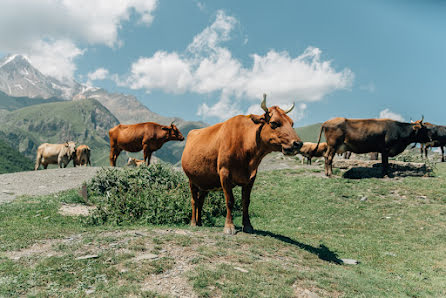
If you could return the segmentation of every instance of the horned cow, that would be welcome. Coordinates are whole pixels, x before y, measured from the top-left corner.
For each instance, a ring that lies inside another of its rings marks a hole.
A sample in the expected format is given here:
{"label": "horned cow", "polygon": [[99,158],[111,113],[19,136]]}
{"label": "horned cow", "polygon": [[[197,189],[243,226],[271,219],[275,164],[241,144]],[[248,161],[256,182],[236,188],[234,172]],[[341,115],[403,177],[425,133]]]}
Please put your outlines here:
{"label": "horned cow", "polygon": [[209,127],[190,131],[188,135],[182,158],[182,167],[188,178],[192,197],[192,211],[191,226],[202,225],[201,214],[204,200],[209,191],[222,188],[225,196],[227,212],[224,230],[226,234],[235,234],[235,228],[232,218],[232,209],[234,205],[234,198],[232,190],[235,186],[242,186],[243,224],[243,231],[252,232],[253,228],[250,222],[248,210],[250,202],[250,195],[256,176],[258,167],[263,157],[274,151],[281,151],[287,155],[295,155],[302,146],[302,142],[292,127],[293,123],[292,119],[286,115],[294,106],[286,112],[277,106],[266,108],[266,94],[264,96],[261,106],[265,113],[261,115],[239,115]]}

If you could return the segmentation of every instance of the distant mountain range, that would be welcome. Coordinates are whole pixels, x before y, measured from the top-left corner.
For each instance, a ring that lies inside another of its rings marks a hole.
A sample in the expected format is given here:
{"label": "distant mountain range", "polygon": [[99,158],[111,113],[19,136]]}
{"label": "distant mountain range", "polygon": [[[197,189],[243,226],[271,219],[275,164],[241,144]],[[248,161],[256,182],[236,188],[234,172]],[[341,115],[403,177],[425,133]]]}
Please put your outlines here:
{"label": "distant mountain range", "polygon": [[[70,139],[78,142],[82,142],[92,147],[93,156],[92,161],[94,165],[108,165],[108,130],[119,123],[137,123],[151,121],[166,125],[174,121],[185,136],[192,129],[205,127],[206,123],[191,121],[187,121],[180,118],[166,117],[153,112],[134,97],[130,95],[115,93],[110,93],[103,89],[83,85],[75,81],[63,82],[42,73],[32,65],[31,61],[22,55],[9,55],[0,60],[0,137],[7,141],[10,145],[26,156],[33,158],[38,144],[45,142],[60,143]],[[180,161],[185,142],[167,142],[162,149],[156,152],[155,156],[174,164]]]}

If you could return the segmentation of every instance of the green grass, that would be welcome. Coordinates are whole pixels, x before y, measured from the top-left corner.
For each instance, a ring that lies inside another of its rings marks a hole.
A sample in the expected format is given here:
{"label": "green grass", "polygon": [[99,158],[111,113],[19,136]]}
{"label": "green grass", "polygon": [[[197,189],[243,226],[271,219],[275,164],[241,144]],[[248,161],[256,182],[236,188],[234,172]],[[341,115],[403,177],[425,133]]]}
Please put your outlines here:
{"label": "green grass", "polygon": [[[122,226],[111,225],[89,226],[83,218],[61,216],[57,211],[61,203],[83,203],[82,198],[74,191],[57,195],[37,198],[22,198],[14,202],[2,205],[0,211],[0,296],[36,295],[40,296],[53,295],[82,296],[90,289],[98,296],[121,295],[144,295],[153,297],[162,294],[168,294],[173,285],[184,283],[183,287],[199,296],[250,297],[264,296],[287,297],[294,296],[306,289],[322,296],[378,296],[382,297],[429,296],[440,297],[446,295],[446,166],[438,163],[434,178],[409,177],[394,179],[367,179],[351,180],[338,177],[330,179],[312,175],[300,169],[259,173],[252,195],[250,214],[256,233],[252,235],[241,233],[229,237],[222,233],[224,218],[220,217],[216,227],[191,228],[187,226],[126,225]],[[29,253],[16,260],[10,256],[34,249],[43,243],[52,244],[43,252]],[[357,259],[360,265],[341,265],[340,258]],[[159,258],[134,261],[143,253],[157,254]],[[98,254],[98,259],[76,260],[79,255]],[[241,217],[235,217],[236,226],[241,227]]]}

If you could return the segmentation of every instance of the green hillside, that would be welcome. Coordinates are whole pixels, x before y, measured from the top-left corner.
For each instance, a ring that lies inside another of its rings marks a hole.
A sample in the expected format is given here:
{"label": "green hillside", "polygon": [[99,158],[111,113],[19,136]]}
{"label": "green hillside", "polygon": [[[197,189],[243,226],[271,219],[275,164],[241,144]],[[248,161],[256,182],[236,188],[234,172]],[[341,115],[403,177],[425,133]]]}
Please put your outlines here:
{"label": "green hillside", "polygon": [[7,173],[15,172],[32,170],[34,165],[33,161],[19,153],[18,151],[13,148],[4,140],[0,138],[0,174]]}
{"label": "green hillside", "polygon": [[56,102],[63,101],[63,100],[55,98],[44,99],[40,98],[18,97],[12,97],[1,91],[0,92],[0,110],[6,110],[10,111],[22,108],[28,106],[40,104],[45,103]]}
{"label": "green hillside", "polygon": [[[295,128],[296,131],[299,137],[305,142],[317,142],[319,136],[320,130],[322,123],[317,123],[311,125]],[[325,140],[324,134],[322,134],[321,141],[322,142],[326,141]]]}
{"label": "green hillside", "polygon": [[[155,156],[163,160],[173,164],[177,164],[181,159],[182,154],[187,140],[181,142],[177,141],[172,141],[165,143],[161,149],[155,152]],[[188,133],[192,130],[202,128],[206,126],[203,122],[194,122],[182,121],[178,126],[178,128],[186,139]]]}
{"label": "green hillside", "polygon": [[60,143],[70,140],[74,141],[78,144],[87,144],[92,150],[92,164],[100,166],[103,165],[108,165],[109,145],[108,130],[118,124],[118,120],[104,107],[97,101],[93,99],[86,99],[86,100],[49,103],[30,106],[13,111],[5,115],[1,120],[0,135],[6,140],[16,149],[28,157],[34,159],[37,148],[41,143]]}

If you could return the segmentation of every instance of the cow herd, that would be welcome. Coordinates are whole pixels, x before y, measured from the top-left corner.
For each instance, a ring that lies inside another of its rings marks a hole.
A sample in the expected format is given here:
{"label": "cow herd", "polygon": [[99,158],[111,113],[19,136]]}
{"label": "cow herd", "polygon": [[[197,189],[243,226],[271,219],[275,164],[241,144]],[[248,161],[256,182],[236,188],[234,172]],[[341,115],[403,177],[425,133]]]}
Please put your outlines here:
{"label": "cow herd", "polygon": [[91,166],[90,157],[90,148],[86,145],[81,145],[76,148],[75,142],[68,141],[63,144],[52,144],[46,143],[42,144],[38,147],[35,165],[35,170],[38,170],[41,164],[46,170],[49,164],[57,164],[59,168],[66,167],[72,159],[74,167],[77,165],[82,166],[87,166],[87,164]]}
{"label": "cow herd", "polygon": [[[407,123],[386,119],[358,119],[334,118],[323,123],[321,127],[317,143],[302,142],[293,127],[293,120],[287,115],[294,107],[284,110],[277,106],[267,107],[265,94],[260,105],[264,113],[260,115],[239,115],[217,124],[207,127],[190,131],[187,138],[181,161],[183,170],[189,180],[191,195],[192,212],[191,225],[202,225],[201,215],[204,199],[210,190],[223,190],[226,202],[227,211],[224,232],[228,234],[235,234],[235,228],[232,218],[232,209],[234,205],[233,187],[242,186],[243,230],[248,233],[253,231],[248,212],[251,192],[262,158],[272,152],[281,152],[285,155],[295,155],[299,153],[311,161],[312,157],[325,157],[325,174],[331,177],[333,159],[336,153],[341,154],[347,152],[360,154],[372,152],[377,160],[377,152],[381,153],[383,176],[388,173],[388,158],[393,157],[404,151],[410,143],[421,143],[422,153],[426,154],[427,147],[446,145],[446,127],[423,122],[423,120]],[[169,141],[181,141],[185,139],[173,122],[168,126],[150,122],[130,125],[120,124],[109,130],[110,144],[110,165],[116,167],[116,161],[121,151],[136,152],[143,151],[144,160],[129,159],[127,164],[137,166],[145,163],[149,166],[152,153],[161,148],[163,144]],[[35,169],[42,165],[46,169],[49,164],[56,164],[65,167],[72,158],[74,166],[90,164],[90,149],[85,144],[75,148],[75,143],[67,142],[63,144],[43,144],[38,148]],[[320,142],[323,132],[327,142]]]}

